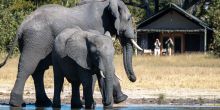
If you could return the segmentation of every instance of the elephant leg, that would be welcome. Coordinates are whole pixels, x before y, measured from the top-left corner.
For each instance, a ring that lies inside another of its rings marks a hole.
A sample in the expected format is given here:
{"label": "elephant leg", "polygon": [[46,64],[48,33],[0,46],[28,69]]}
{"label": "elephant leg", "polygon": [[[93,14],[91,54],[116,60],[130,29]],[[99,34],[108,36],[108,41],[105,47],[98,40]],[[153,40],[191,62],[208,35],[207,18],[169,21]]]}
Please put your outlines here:
{"label": "elephant leg", "polygon": [[17,76],[16,81],[10,95],[10,102],[9,102],[11,106],[22,106],[23,100],[23,95],[24,87],[25,83],[28,78],[35,70],[40,60],[40,57],[36,56],[33,56],[33,55],[28,52],[30,51],[23,51],[23,54],[22,52],[19,60],[18,68],[18,72]]}
{"label": "elephant leg", "polygon": [[88,109],[93,109],[95,107],[94,103],[93,94],[92,87],[93,81],[91,73],[92,74],[91,72],[87,70],[83,70],[79,76],[83,86],[83,93],[85,100],[85,108]]}
{"label": "elephant leg", "polygon": [[[59,62],[56,62],[57,60],[53,60],[53,64],[54,76],[54,93],[53,100],[53,104],[52,106],[56,108],[60,108],[61,106],[61,101],[60,97],[62,88],[63,87],[64,79],[64,74],[62,72],[61,68],[59,64]],[[54,59],[54,57],[52,58]]]}
{"label": "elephant leg", "polygon": [[[113,95],[114,103],[118,104],[119,103],[124,101],[129,97],[121,91],[121,87],[118,79],[116,75],[114,73],[113,80]],[[97,74],[99,85],[99,86],[102,94],[103,92],[101,88],[103,88],[103,84],[101,83],[103,79],[99,74]]]}
{"label": "elephant leg", "polygon": [[[95,85],[97,80],[97,76],[95,74],[93,75],[92,76],[93,80],[92,85],[92,94],[94,94]],[[82,102],[85,106],[85,103],[84,94],[82,98]],[[96,105],[96,101],[94,99],[94,105]]]}
{"label": "elephant leg", "polygon": [[72,81],[72,93],[71,104],[71,108],[82,108],[83,107],[81,102],[80,99],[80,89],[79,91],[80,84],[79,80],[75,81]]}
{"label": "elephant leg", "polygon": [[124,101],[129,97],[121,91],[121,87],[118,79],[116,75],[114,73],[113,80],[113,95],[114,103],[118,104],[119,103]]}
{"label": "elephant leg", "polygon": [[45,58],[47,59],[42,60],[39,64],[37,68],[34,73],[33,75],[32,73],[32,77],[34,81],[35,87],[36,97],[36,101],[35,106],[40,107],[48,107],[52,105],[52,104],[51,100],[47,97],[44,86],[44,74],[45,70],[49,68],[49,65],[51,61],[49,61],[49,58]]}

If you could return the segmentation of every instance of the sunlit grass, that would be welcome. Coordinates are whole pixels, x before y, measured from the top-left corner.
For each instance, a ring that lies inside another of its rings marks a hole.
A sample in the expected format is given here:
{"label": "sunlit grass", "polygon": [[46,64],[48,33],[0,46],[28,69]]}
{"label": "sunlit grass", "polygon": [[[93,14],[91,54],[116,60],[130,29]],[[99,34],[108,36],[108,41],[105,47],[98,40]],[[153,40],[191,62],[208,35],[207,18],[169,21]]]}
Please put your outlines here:
{"label": "sunlit grass", "polygon": [[135,83],[131,83],[127,78],[124,72],[122,61],[122,57],[120,56],[115,56],[115,61],[116,71],[123,81],[121,81],[123,88],[130,89],[134,88],[155,89],[162,89],[177,88],[208,89],[219,89],[220,87],[220,63],[219,59],[217,59],[209,55],[199,54],[183,54],[185,55],[167,56],[160,57],[148,56],[137,56],[133,58],[133,64],[134,70],[137,76],[137,80]]}
{"label": "sunlit grass", "polygon": [[[123,89],[172,89],[188,88],[191,89],[213,89],[220,90],[220,59],[214,57],[210,55],[200,54],[182,54],[184,55],[166,56],[158,57],[142,55],[144,56],[133,56],[133,66],[138,80],[134,83],[130,82],[127,77],[124,70],[122,56],[120,55],[116,55],[114,60],[115,64],[116,72],[118,76],[122,81],[120,81]],[[0,87],[6,86],[12,88],[15,81],[17,73],[18,57],[14,57],[9,59],[6,65],[0,69]],[[46,88],[53,88],[53,71],[51,66],[50,69],[45,72],[45,77],[44,79]],[[30,86],[34,87],[33,85],[33,81],[30,76],[25,86]],[[70,85],[66,80],[64,85],[68,86]],[[1,63],[3,59],[1,55]]]}

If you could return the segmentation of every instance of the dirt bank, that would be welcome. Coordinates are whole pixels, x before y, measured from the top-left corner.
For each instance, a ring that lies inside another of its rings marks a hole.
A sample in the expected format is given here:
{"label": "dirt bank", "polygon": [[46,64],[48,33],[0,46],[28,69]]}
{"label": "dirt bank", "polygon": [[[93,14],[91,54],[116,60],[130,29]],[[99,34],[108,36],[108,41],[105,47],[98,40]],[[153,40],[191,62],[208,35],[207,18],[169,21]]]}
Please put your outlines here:
{"label": "dirt bank", "polygon": [[[220,91],[212,90],[202,90],[194,89],[196,90],[190,89],[177,89],[179,90],[172,89],[162,90],[138,89],[134,89],[132,90],[123,90],[125,94],[127,94],[129,98],[124,102],[120,104],[124,104],[172,104],[184,105],[203,104],[214,104],[219,105],[220,103]],[[29,88],[25,88],[24,97],[25,102],[28,103],[34,103],[35,101],[35,92],[33,87],[27,87]],[[7,87],[5,88],[0,88],[0,103],[8,103],[9,101],[11,88]],[[62,103],[66,103],[68,104],[70,103],[71,95],[71,88],[65,87],[65,89],[62,93]],[[98,104],[101,104],[101,95],[99,91],[95,91],[94,96],[95,99]],[[46,90],[49,97],[50,98],[52,99],[53,95],[53,89],[51,88],[47,88]]]}

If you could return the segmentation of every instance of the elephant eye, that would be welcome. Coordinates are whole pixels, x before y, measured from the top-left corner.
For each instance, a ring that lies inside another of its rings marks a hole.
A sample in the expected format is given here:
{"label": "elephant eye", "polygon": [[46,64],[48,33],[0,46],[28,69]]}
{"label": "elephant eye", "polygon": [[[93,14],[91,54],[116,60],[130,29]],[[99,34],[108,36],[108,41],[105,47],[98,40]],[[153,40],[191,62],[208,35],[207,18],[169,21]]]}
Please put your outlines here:
{"label": "elephant eye", "polygon": [[130,21],[132,17],[132,16],[131,14],[128,18],[128,21]]}

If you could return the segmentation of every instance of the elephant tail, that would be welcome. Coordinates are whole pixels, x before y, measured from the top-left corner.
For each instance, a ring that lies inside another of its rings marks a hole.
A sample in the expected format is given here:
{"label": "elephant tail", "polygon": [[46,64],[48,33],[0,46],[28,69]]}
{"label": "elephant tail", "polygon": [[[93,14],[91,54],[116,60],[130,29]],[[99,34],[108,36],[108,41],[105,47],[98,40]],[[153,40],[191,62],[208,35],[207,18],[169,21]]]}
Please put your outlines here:
{"label": "elephant tail", "polygon": [[17,34],[12,44],[12,46],[10,46],[8,54],[5,59],[1,64],[0,62],[0,68],[4,66],[6,63],[8,59],[12,54],[13,53],[13,49],[16,45],[19,35]]}

